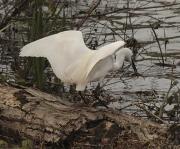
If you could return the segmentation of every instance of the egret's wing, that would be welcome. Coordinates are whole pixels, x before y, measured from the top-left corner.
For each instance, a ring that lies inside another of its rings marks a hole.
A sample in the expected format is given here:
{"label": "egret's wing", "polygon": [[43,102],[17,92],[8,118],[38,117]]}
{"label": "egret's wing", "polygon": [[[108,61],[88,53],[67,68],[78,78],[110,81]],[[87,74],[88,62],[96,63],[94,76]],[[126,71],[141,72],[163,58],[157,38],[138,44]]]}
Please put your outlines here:
{"label": "egret's wing", "polygon": [[83,39],[82,33],[79,31],[74,31],[70,30],[72,31],[66,31],[43,38],[28,44],[21,49],[20,56],[24,56],[41,57],[46,57],[49,61],[51,65],[53,70],[57,76],[58,77],[63,80],[62,76],[64,76],[63,72],[66,68],[67,67],[73,63],[83,55],[89,52],[90,51],[86,46]]}
{"label": "egret's wing", "polygon": [[64,73],[67,77],[68,75],[67,82],[76,83],[81,83],[86,82],[86,72],[87,72],[90,60],[94,55],[94,52],[96,51],[92,50],[88,50],[90,51],[85,53],[87,54],[85,54],[80,57],[74,62],[65,69]]}
{"label": "egret's wing", "polygon": [[87,49],[83,39],[82,33],[79,31],[69,30],[71,31],[66,31],[62,32],[52,35],[48,36],[30,43],[26,45],[21,49],[20,56],[24,56],[43,57],[47,57],[51,55],[53,51],[60,53],[58,52],[63,52],[62,54],[66,53],[66,52],[71,55],[72,55],[77,52],[84,52],[85,49]]}
{"label": "egret's wing", "polygon": [[89,73],[88,75],[88,79],[86,80],[92,81],[96,81],[100,79],[102,80],[113,67],[113,59],[112,55],[111,55],[107,57],[103,59],[102,59],[97,62]]}
{"label": "egret's wing", "polygon": [[95,52],[94,55],[89,62],[88,69],[86,73],[86,78],[87,78],[89,74],[95,65],[100,61],[115,53],[122,48],[125,44],[125,42],[123,41],[119,41],[112,43],[104,46],[97,50],[96,54]]}

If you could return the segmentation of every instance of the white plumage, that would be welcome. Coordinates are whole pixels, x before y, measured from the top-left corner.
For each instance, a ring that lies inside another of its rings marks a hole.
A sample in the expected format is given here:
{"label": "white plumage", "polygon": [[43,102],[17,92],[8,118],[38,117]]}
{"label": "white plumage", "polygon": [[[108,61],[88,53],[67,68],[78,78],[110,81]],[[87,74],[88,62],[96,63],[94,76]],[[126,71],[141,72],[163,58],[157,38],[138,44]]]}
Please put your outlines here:
{"label": "white plumage", "polygon": [[76,90],[80,91],[84,90],[88,82],[92,81],[97,80],[104,77],[111,70],[118,69],[122,66],[124,59],[131,60],[132,53],[130,49],[126,48],[122,48],[126,42],[122,41],[117,41],[102,47],[97,50],[91,50],[85,45],[81,31],[77,31],[69,30],[71,31],[66,31],[55,34],[38,40],[33,42],[26,45],[21,49],[20,56],[43,57],[47,58],[50,63],[55,75],[65,83],[76,84]]}

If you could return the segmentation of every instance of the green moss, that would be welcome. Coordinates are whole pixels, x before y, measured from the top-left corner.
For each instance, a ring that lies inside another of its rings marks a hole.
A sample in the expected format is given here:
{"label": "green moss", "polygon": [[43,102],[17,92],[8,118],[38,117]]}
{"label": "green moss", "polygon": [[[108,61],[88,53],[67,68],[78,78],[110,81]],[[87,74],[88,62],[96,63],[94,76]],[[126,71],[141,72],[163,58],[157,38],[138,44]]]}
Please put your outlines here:
{"label": "green moss", "polygon": [[8,143],[3,140],[0,140],[0,149],[3,149],[8,148]]}
{"label": "green moss", "polygon": [[23,79],[16,79],[16,83],[20,85],[26,86],[27,84],[27,82]]}
{"label": "green moss", "polygon": [[0,75],[0,81],[1,83],[6,81],[7,79],[8,78],[4,75]]}
{"label": "green moss", "polygon": [[25,140],[24,141],[23,139],[22,144],[20,149],[33,149],[33,142],[31,140],[27,139]]}

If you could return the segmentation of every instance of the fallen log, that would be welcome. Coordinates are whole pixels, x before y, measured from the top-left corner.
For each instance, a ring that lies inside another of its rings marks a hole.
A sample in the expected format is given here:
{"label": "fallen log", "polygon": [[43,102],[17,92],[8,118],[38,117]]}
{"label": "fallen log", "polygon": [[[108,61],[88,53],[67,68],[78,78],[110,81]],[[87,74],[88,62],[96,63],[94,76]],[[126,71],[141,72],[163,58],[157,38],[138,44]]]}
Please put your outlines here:
{"label": "fallen log", "polygon": [[81,146],[88,147],[108,146],[120,148],[131,148],[149,147],[157,146],[161,147],[173,144],[169,142],[167,136],[168,134],[167,127],[145,120],[138,118],[109,109],[99,109],[70,103],[65,99],[48,94],[32,88],[19,88],[0,84],[0,136],[6,138],[13,140],[17,140],[27,138],[39,143],[60,145],[66,148]]}

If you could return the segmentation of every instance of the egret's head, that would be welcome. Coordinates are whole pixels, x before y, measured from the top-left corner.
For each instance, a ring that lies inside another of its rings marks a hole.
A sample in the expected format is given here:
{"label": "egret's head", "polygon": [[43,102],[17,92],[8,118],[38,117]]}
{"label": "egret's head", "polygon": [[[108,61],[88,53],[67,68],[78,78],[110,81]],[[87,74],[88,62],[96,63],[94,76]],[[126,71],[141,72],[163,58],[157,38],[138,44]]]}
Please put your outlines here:
{"label": "egret's head", "polygon": [[132,60],[133,54],[131,50],[128,48],[123,48],[123,50],[122,48],[125,59],[123,60],[130,62],[131,64]]}
{"label": "egret's head", "polygon": [[135,73],[137,73],[137,70],[133,59],[133,55],[132,51],[128,48],[122,48],[124,49],[120,49],[115,55],[116,57],[116,61],[120,61],[122,60],[125,61],[123,60],[130,62],[133,68]]}

